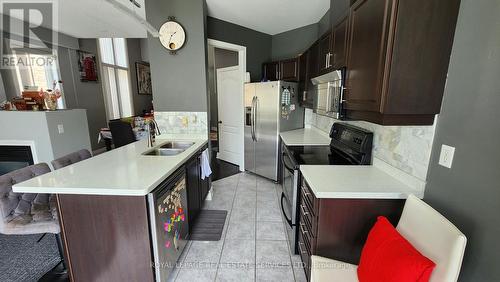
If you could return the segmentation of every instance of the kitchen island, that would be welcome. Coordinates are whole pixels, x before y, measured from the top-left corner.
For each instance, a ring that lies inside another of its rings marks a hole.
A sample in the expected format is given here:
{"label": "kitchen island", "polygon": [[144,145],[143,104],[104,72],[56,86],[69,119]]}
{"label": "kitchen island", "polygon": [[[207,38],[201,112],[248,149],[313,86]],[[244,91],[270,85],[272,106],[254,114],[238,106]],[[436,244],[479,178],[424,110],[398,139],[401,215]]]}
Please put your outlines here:
{"label": "kitchen island", "polygon": [[[147,147],[147,140],[142,140],[18,184],[13,187],[15,193],[39,193],[56,194],[66,260],[71,281],[150,281],[167,276],[173,266],[171,260],[182,252],[183,242],[189,224],[196,212],[193,208],[199,207],[208,193],[209,179],[200,180],[200,159],[202,151],[207,147],[207,138],[189,138],[183,140],[193,144],[177,155],[167,156],[144,155],[154,149]],[[159,219],[165,220],[175,213],[175,222],[172,229],[175,234],[168,234]],[[157,139],[156,147],[160,147],[171,140]],[[163,261],[165,251],[161,248],[168,248],[169,257]],[[162,191],[173,191],[171,198]],[[174,210],[171,214],[166,212],[170,207]],[[176,231],[176,224],[183,229]]]}

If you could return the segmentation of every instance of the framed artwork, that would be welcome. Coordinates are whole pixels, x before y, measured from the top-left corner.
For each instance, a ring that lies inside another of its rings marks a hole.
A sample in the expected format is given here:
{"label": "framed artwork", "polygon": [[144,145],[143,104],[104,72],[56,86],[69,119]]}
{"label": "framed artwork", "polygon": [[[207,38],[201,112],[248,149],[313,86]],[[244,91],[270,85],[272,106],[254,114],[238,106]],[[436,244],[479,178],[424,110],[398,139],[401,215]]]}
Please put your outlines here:
{"label": "framed artwork", "polygon": [[84,82],[93,81],[93,82],[98,81],[96,55],[94,54],[82,51],[78,51],[78,56],[79,58],[78,63],[80,75],[80,81]]}
{"label": "framed artwork", "polygon": [[150,64],[146,62],[136,62],[137,85],[139,95],[152,95],[152,84],[151,79]]}

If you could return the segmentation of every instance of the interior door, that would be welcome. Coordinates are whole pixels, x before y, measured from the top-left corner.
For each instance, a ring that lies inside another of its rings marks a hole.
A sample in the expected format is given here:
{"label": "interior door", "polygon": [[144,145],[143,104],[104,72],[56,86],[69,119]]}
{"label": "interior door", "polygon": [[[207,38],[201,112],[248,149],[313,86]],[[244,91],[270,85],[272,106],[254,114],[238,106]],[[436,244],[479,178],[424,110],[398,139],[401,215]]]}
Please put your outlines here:
{"label": "interior door", "polygon": [[256,85],[256,113],[255,136],[256,140],[255,145],[255,165],[256,173],[267,178],[277,181],[278,142],[278,126],[279,102],[280,91],[278,82],[270,82],[266,83],[261,83]]}
{"label": "interior door", "polygon": [[239,66],[234,67],[222,68],[217,69],[217,87],[218,107],[219,127],[218,125],[219,137],[219,151],[217,155],[217,158],[233,164],[239,165],[243,157],[243,153],[239,145],[242,134],[242,111],[241,107],[242,103],[241,91],[243,82],[240,73]]}

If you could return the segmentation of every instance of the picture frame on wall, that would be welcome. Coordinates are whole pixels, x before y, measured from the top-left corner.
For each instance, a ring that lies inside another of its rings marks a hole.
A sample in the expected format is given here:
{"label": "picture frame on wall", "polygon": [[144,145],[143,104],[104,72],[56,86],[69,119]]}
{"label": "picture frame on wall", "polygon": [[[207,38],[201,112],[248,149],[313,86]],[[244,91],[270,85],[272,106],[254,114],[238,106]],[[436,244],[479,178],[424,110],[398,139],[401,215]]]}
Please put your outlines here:
{"label": "picture frame on wall", "polygon": [[152,95],[152,86],[151,77],[150,64],[146,62],[136,62],[137,87],[139,96],[140,95]]}
{"label": "picture frame on wall", "polygon": [[97,61],[96,56],[95,54],[79,50],[78,53],[78,58],[79,58],[78,62],[80,77],[80,81],[85,82],[97,82],[98,80],[97,67]]}

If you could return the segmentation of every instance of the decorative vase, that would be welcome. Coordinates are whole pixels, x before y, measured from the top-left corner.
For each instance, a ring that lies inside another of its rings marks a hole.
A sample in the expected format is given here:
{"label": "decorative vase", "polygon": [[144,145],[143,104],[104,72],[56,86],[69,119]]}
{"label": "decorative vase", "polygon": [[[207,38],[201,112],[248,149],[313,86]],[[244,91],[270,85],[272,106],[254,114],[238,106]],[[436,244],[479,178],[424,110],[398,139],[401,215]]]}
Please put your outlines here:
{"label": "decorative vase", "polygon": [[53,99],[49,97],[45,97],[47,98],[44,98],[44,102],[45,108],[46,110],[55,111],[57,108],[57,104],[56,100]]}

